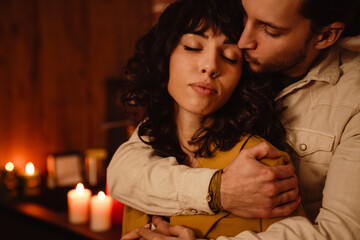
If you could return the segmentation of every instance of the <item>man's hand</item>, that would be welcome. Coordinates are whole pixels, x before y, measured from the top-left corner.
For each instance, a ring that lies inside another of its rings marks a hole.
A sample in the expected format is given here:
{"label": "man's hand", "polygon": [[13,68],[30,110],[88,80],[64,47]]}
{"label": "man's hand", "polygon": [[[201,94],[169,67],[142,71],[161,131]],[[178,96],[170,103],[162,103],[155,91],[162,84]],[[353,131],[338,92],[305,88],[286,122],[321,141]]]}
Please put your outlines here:
{"label": "man's hand", "polygon": [[195,235],[193,231],[183,226],[178,225],[173,227],[165,220],[158,216],[153,216],[152,222],[156,229],[152,231],[150,228],[150,224],[142,228],[135,229],[135,230],[124,235],[121,239],[124,240],[136,239],[157,240],[172,240],[176,239],[185,240],[195,240]]}
{"label": "man's hand", "polygon": [[298,181],[292,165],[286,165],[271,167],[265,165],[257,160],[264,158],[277,158],[280,156],[278,152],[270,147],[268,143],[262,143],[253,147],[242,150],[236,158],[225,168],[221,178],[221,204],[224,209],[236,215],[246,218],[271,218],[275,217],[286,216],[295,210],[300,200],[298,193]]}

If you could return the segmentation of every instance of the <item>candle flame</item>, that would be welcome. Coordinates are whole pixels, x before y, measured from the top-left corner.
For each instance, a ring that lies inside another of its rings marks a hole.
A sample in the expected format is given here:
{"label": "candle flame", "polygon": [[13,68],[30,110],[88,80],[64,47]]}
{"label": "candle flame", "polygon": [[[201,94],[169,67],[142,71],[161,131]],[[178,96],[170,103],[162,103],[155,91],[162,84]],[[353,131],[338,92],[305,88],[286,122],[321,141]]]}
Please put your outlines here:
{"label": "candle flame", "polygon": [[30,162],[26,164],[25,171],[27,175],[33,175],[35,171],[35,168],[33,163],[31,162]]}
{"label": "candle flame", "polygon": [[11,162],[7,162],[9,163],[6,163],[5,167],[6,171],[11,172],[14,170],[14,164]]}
{"label": "candle flame", "polygon": [[76,187],[76,193],[79,194],[84,194],[84,185],[82,183],[78,183]]}
{"label": "candle flame", "polygon": [[105,198],[105,193],[103,191],[99,191],[98,195],[98,199],[100,200],[104,200]]}

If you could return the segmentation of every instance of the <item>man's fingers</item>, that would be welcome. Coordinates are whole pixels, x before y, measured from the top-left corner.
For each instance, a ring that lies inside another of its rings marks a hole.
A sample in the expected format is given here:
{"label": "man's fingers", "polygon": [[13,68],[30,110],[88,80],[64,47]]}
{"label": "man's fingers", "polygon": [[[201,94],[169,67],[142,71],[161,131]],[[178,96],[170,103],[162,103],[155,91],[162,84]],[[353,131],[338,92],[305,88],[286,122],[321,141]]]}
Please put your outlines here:
{"label": "man's fingers", "polygon": [[287,164],[287,165],[274,166],[273,169],[277,179],[284,179],[296,176],[294,169],[294,168],[291,164]]}
{"label": "man's fingers", "polygon": [[301,199],[299,195],[296,200],[296,201],[291,202],[286,204],[275,207],[272,211],[270,218],[276,217],[280,217],[287,216],[293,212],[297,207],[300,202]]}
{"label": "man's fingers", "polygon": [[292,202],[297,200],[299,196],[298,193],[298,188],[297,188],[290,191],[284,192],[276,196],[276,206],[277,206]]}
{"label": "man's fingers", "polygon": [[257,159],[268,158],[276,158],[280,156],[279,152],[271,147],[270,146],[268,143],[263,142],[261,143],[256,145],[252,147],[248,148],[242,151],[247,151],[249,155],[251,155]]}
{"label": "man's fingers", "polygon": [[280,194],[281,193],[290,191],[294,189],[298,189],[298,183],[297,178],[293,177],[285,179],[283,179],[275,181],[274,184],[276,190],[276,194]]}

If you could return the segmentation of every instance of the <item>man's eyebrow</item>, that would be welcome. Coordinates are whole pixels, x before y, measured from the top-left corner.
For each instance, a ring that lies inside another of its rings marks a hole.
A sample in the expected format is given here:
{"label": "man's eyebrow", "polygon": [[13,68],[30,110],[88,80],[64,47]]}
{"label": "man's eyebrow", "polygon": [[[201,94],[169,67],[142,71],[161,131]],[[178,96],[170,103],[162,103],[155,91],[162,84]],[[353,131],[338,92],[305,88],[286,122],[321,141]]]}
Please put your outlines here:
{"label": "man's eyebrow", "polygon": [[277,30],[284,31],[288,31],[289,29],[290,28],[282,27],[278,26],[270,22],[263,21],[259,20],[257,20],[258,22],[259,23],[270,27]]}

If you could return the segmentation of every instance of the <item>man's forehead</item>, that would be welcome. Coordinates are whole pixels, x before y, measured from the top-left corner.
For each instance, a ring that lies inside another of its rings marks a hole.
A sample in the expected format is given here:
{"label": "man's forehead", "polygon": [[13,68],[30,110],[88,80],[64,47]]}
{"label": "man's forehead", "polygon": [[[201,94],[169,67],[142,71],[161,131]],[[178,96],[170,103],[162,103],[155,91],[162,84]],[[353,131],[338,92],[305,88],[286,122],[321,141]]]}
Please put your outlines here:
{"label": "man's forehead", "polygon": [[271,23],[275,25],[281,26],[285,24],[285,25],[303,19],[299,12],[302,5],[302,0],[242,0],[245,11],[249,18],[252,18],[261,21]]}

